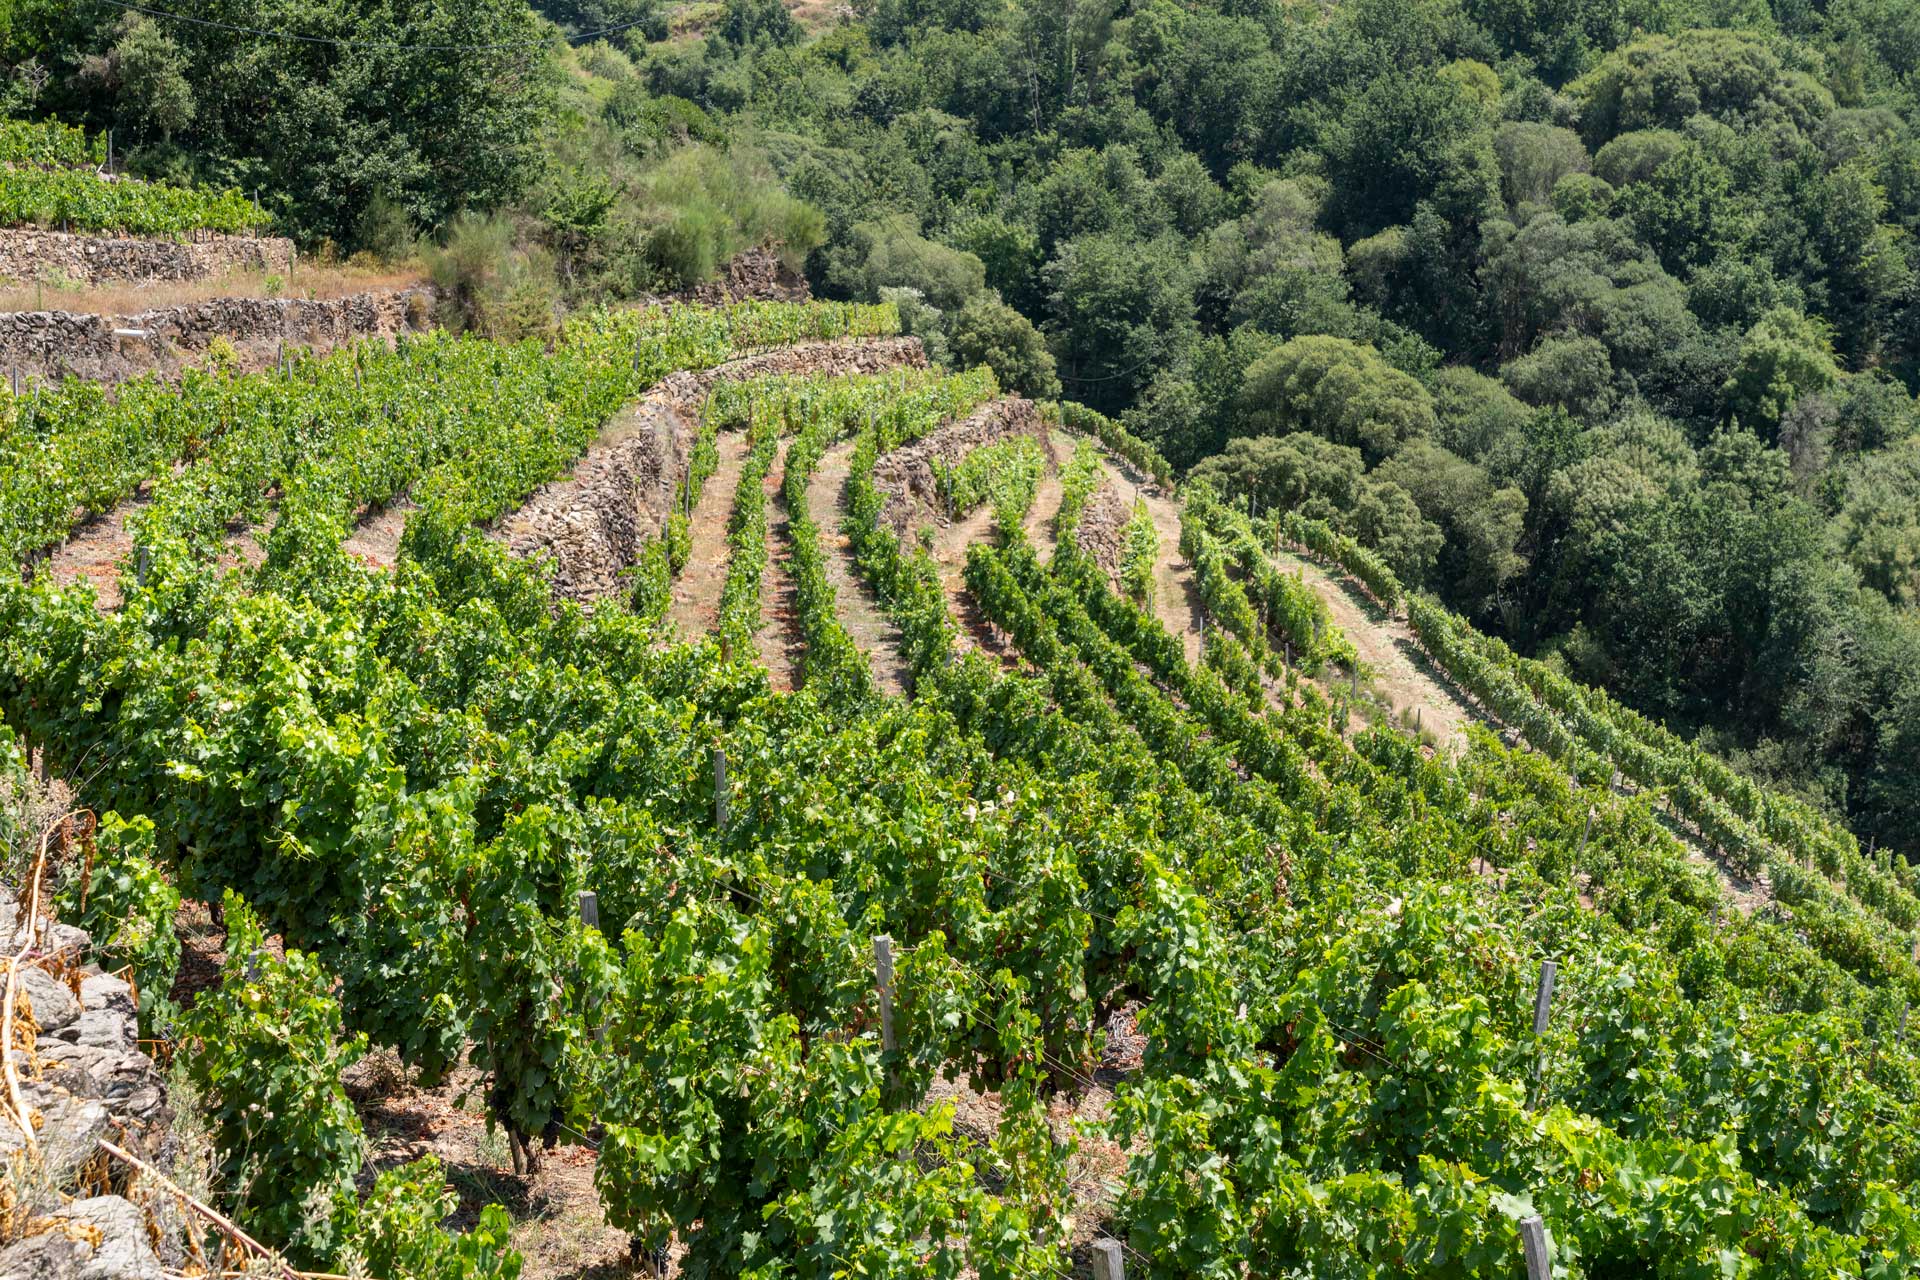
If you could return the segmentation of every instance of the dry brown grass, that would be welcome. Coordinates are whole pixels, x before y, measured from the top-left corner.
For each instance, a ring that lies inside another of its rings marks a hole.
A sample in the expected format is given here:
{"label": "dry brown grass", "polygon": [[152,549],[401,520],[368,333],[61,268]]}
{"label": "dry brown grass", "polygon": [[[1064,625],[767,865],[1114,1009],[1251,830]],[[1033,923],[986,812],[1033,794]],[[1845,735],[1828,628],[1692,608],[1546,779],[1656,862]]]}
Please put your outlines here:
{"label": "dry brown grass", "polygon": [[316,264],[297,263],[291,273],[236,271],[195,281],[165,281],[150,283],[117,282],[94,285],[29,283],[9,283],[0,287],[0,312],[54,309],[86,314],[122,315],[228,297],[279,297],[330,300],[362,292],[398,290],[425,283],[425,271],[417,265]]}

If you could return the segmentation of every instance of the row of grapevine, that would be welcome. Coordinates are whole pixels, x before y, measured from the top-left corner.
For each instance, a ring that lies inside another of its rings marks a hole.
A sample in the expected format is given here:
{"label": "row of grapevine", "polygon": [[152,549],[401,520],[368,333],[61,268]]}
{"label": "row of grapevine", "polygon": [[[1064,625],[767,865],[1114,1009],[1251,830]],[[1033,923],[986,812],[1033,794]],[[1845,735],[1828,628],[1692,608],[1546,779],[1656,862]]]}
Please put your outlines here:
{"label": "row of grapevine", "polygon": [[[1166,1262],[1174,1271],[1189,1269],[1196,1265],[1192,1242],[1194,1238],[1214,1242],[1223,1238],[1215,1229],[1223,1226],[1231,1228],[1235,1224],[1208,1216],[1219,1204],[1210,1205],[1194,1201],[1191,1185],[1183,1188],[1175,1181],[1154,1181],[1151,1170],[1163,1166],[1159,1159],[1143,1159],[1135,1162],[1135,1173],[1147,1175],[1146,1180],[1130,1185],[1130,1191],[1140,1198],[1142,1212],[1134,1218],[1136,1246],[1141,1243],[1140,1227],[1144,1224],[1152,1235],[1155,1248],[1164,1251]],[[1186,1118],[1196,1115],[1192,1108],[1200,1103],[1198,1096],[1161,1093],[1154,1094],[1153,1101],[1134,1114],[1166,1122],[1167,1128],[1155,1123],[1143,1127],[1146,1133],[1164,1135],[1171,1140],[1183,1141],[1177,1136],[1184,1132],[1189,1135],[1178,1149],[1197,1159],[1199,1154],[1191,1144],[1192,1130],[1182,1130]],[[1578,1217],[1579,1212],[1599,1212],[1601,1221],[1617,1225],[1624,1210],[1636,1225],[1644,1225],[1648,1206],[1616,1205],[1612,1210],[1600,1211],[1597,1206],[1575,1203],[1584,1197],[1576,1197],[1560,1203],[1560,1212],[1574,1215],[1569,1227],[1592,1227],[1586,1220]],[[1561,1237],[1571,1253],[1581,1247],[1583,1236],[1589,1241],[1613,1237],[1605,1247],[1610,1250],[1645,1245],[1630,1231],[1604,1231],[1592,1236],[1569,1228]],[[1220,1076],[1209,1072],[1206,1113],[1214,1119],[1207,1128],[1218,1134],[1224,1120],[1233,1114],[1233,1103],[1221,1099]],[[1775,1220],[1770,1216],[1784,1210],[1791,1214],[1794,1210],[1787,1198],[1775,1192],[1769,1197],[1767,1210],[1740,1219],[1748,1232],[1771,1228],[1765,1225]],[[1883,1196],[1873,1202],[1870,1232],[1900,1231],[1900,1219],[1888,1219],[1884,1213],[1890,1202]],[[1609,1156],[1606,1148],[1593,1148],[1589,1137],[1584,1143],[1594,1167],[1611,1167],[1608,1160],[1639,1159],[1615,1146]],[[1854,1134],[1864,1136],[1871,1123],[1872,1107],[1857,1107],[1850,1110],[1846,1123]],[[1750,1176],[1739,1168],[1739,1161],[1721,1161],[1720,1172],[1735,1182]],[[1562,1191],[1581,1184],[1567,1182],[1578,1170],[1573,1166],[1562,1166],[1561,1178]],[[1470,1211],[1460,1224],[1475,1223],[1481,1230],[1489,1220],[1483,1212],[1477,1217]],[[1430,1238],[1444,1230],[1441,1220],[1424,1222],[1423,1229]],[[1324,1202],[1323,1191],[1307,1192],[1312,1198],[1301,1203],[1303,1207]],[[1288,1022],[1288,1040],[1298,1040],[1300,1023]],[[1748,1144],[1749,1157],[1763,1156],[1765,1149],[1757,1143]],[[1595,1027],[1591,1030],[1603,1040],[1613,1034],[1612,1027]],[[1576,821],[1573,825],[1583,848],[1587,832]],[[1384,1052],[1392,1052],[1391,1036],[1376,1042]],[[1260,1227],[1248,1227],[1256,1249],[1261,1236]],[[1805,1236],[1809,1224],[1803,1218],[1794,1230],[1797,1235]],[[1581,1082],[1577,1087],[1582,1094],[1593,1096],[1591,1083]],[[1338,1031],[1342,1039],[1352,1039],[1351,1029],[1331,1028]],[[1289,1226],[1288,1235],[1293,1237],[1300,1224],[1296,1218]],[[1818,1234],[1820,1228],[1814,1228],[1814,1234],[1805,1238],[1817,1242],[1825,1237]],[[1242,1194],[1239,1198],[1241,1203],[1251,1206],[1255,1201]],[[1263,1155],[1255,1166],[1263,1168],[1270,1157]],[[1776,1060],[1770,1070],[1778,1070],[1784,1060]],[[1846,1245],[1837,1245],[1841,1252],[1830,1256],[1844,1256]],[[1884,1090],[1887,1082],[1875,1082],[1874,1088]],[[1563,1080],[1563,1087],[1574,1088],[1573,1082]],[[1236,1153],[1222,1148],[1222,1154],[1230,1157]],[[1792,1176],[1785,1170],[1774,1170],[1781,1176]],[[1564,1075],[1564,1068],[1556,1062],[1554,1067]],[[1772,991],[1762,989],[1762,996],[1772,996]],[[1297,1018],[1299,1014],[1287,1013],[1284,1018]],[[1163,1232],[1154,1229],[1162,1226],[1172,1228]],[[1304,1256],[1325,1258],[1323,1254],[1310,1254]],[[1428,761],[1422,768],[1436,768]],[[1896,1090],[1900,1088],[1897,1075],[1894,1082]],[[1786,1120],[1783,1114],[1775,1112],[1781,1121]],[[1172,1119],[1173,1114],[1184,1118],[1178,1121]],[[1232,1237],[1234,1232],[1229,1229],[1225,1235]],[[1388,740],[1391,735],[1383,735],[1381,740]],[[1561,775],[1555,774],[1555,778],[1564,782]],[[1569,838],[1566,843],[1571,846],[1575,842]],[[1140,1134],[1143,1130],[1133,1130],[1132,1134]],[[1179,1106],[1184,1097],[1186,1106]],[[1409,1201],[1410,1207],[1419,1201]],[[1593,1006],[1597,1013],[1601,1006]]]}
{"label": "row of grapevine", "polygon": [[1093,409],[1072,401],[1060,401],[1054,409],[1062,426],[1074,433],[1093,438],[1165,488],[1171,490],[1174,485],[1173,471],[1166,459],[1151,445],[1129,432],[1125,427]]}
{"label": "row of grapevine", "polygon": [[1363,585],[1376,601],[1390,612],[1397,610],[1405,598],[1403,587],[1390,567],[1377,554],[1323,522],[1291,510],[1280,513],[1278,526],[1288,539],[1320,558],[1333,564]]}
{"label": "row of grapevine", "polygon": [[1159,554],[1158,534],[1151,512],[1143,500],[1136,500],[1128,522],[1123,528],[1119,578],[1123,591],[1133,600],[1144,607],[1152,608],[1155,579],[1154,574]]}
{"label": "row of grapevine", "polygon": [[1452,678],[1502,720],[1517,727],[1529,743],[1601,787],[1610,782],[1615,770],[1663,797],[1705,839],[1749,875],[1767,874],[1775,899],[1793,909],[1795,925],[1813,948],[1870,983],[1892,982],[1920,997],[1920,974],[1905,927],[1872,900],[1861,903],[1873,913],[1848,909],[1847,890],[1803,869],[1696,778],[1647,769],[1633,753],[1609,755],[1592,747],[1595,738],[1573,733],[1546,704],[1536,700],[1509,665],[1493,660],[1465,623],[1420,596],[1409,601],[1409,617],[1422,643]]}
{"label": "row of grapevine", "polygon": [[984,502],[991,502],[996,512],[1017,512],[1023,515],[1031,506],[1046,468],[1046,456],[1038,439],[1023,434],[979,446],[951,465],[938,458],[932,464],[936,493],[951,518],[962,518]]}
{"label": "row of grapevine", "polygon": [[[969,556],[968,584],[1037,670],[1005,675],[979,654],[953,660],[939,583],[881,520],[873,460],[994,393],[984,374],[961,378],[742,387],[798,424],[788,470],[857,429],[847,533],[921,657],[913,700],[823,701],[824,679],[782,698],[749,663],[715,663],[711,644],[664,647],[645,616],[550,607],[537,577],[471,525],[507,488],[472,470],[451,471],[413,523],[400,572],[377,576],[316,557],[296,591],[269,574],[251,596],[164,577],[113,618],[46,586],[0,582],[0,708],[68,767],[98,761],[98,800],[153,820],[152,860],[195,897],[233,887],[338,980],[340,1032],[397,1048],[431,1075],[470,1053],[523,1159],[562,1135],[593,1135],[608,1217],[647,1248],[679,1235],[689,1273],[1034,1275],[1066,1272],[1069,1214],[1109,1212],[1135,1275],[1517,1274],[1517,1218],[1542,1213],[1567,1274],[1902,1272],[1918,1262],[1915,1056],[1885,1034],[1895,992],[1861,985],[1764,915],[1714,926],[1711,888],[1675,865],[1641,799],[1570,787],[1563,769],[1480,738],[1459,771],[1385,730],[1341,739],[1317,696],[1264,716],[1107,583],[1066,536],[1044,569],[1016,533]],[[1106,1211],[1071,1200],[1072,1136],[1047,1124],[1049,1092],[1084,1087],[1108,1013],[1135,1004],[1148,1049],[1098,1130],[1126,1159],[1124,1184]],[[962,1143],[926,1090],[942,1074],[1000,1092],[997,1135]],[[891,1049],[883,1039],[871,943],[895,939]],[[543,423],[604,405],[593,382],[556,379]],[[1549,1032],[1533,1035],[1532,995],[1543,956],[1562,961]],[[543,446],[503,419],[486,437],[530,458]],[[1214,666],[1239,669],[1238,640],[1219,632]],[[599,893],[602,930],[580,921],[578,893]]]}
{"label": "row of grapevine", "polygon": [[768,509],[765,481],[778,457],[779,439],[770,422],[758,422],[748,428],[749,451],[739,479],[728,529],[730,552],[715,632],[725,650],[746,653],[760,624],[764,575],[768,557]]}
{"label": "row of grapevine", "polygon": [[11,119],[0,121],[0,165],[60,169],[104,166],[107,161],[106,134],[99,133],[90,136],[85,129],[53,120],[33,121]]}
{"label": "row of grapevine", "polygon": [[199,229],[233,234],[254,231],[271,223],[267,213],[241,192],[177,187],[126,178],[111,178],[84,169],[13,167],[0,169],[0,226],[34,225],[89,232],[122,232],[145,235],[178,235]]}
{"label": "row of grapevine", "polygon": [[1219,541],[1245,585],[1248,596],[1258,606],[1269,627],[1279,635],[1306,672],[1313,675],[1326,662],[1351,668],[1359,659],[1351,640],[1335,625],[1325,601],[1304,582],[1276,570],[1246,515],[1218,501],[1203,485],[1189,491],[1185,515],[1198,518]]}

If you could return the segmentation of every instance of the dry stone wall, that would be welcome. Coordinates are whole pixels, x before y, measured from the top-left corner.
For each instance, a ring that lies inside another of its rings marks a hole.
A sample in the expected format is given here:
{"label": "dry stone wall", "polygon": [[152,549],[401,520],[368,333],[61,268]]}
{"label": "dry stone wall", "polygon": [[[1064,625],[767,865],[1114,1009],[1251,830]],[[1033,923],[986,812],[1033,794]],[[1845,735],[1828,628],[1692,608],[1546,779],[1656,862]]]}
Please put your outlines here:
{"label": "dry stone wall", "polygon": [[948,522],[938,496],[934,462],[952,466],[979,447],[1017,435],[1030,435],[1046,443],[1045,427],[1034,402],[1023,398],[1008,398],[988,402],[963,419],[949,423],[926,436],[881,458],[874,467],[873,484],[887,499],[881,518],[904,540],[922,523],[944,525]]}
{"label": "dry stone wall", "polygon": [[621,572],[636,561],[645,541],[660,536],[676,490],[686,475],[705,397],[715,382],[779,374],[802,375],[875,373],[898,367],[925,367],[926,358],[918,338],[809,343],[775,350],[700,372],[680,372],[664,380],[631,411],[620,417],[578,463],[569,479],[545,486],[519,511],[505,518],[494,534],[518,556],[551,556],[555,596],[587,602],[615,592]]}
{"label": "dry stone wall", "polygon": [[0,1280],[161,1280],[164,1263],[181,1264],[178,1241],[177,1211],[169,1201],[138,1203],[112,1191],[127,1191],[124,1168],[104,1164],[97,1145],[104,1137],[164,1169],[174,1160],[171,1115],[163,1079],[152,1061],[139,1050],[134,996],[127,983],[84,962],[92,943],[86,932],[68,926],[36,920],[34,939],[25,938],[25,913],[14,892],[0,885],[0,950],[10,957],[25,948],[38,959],[22,965],[17,983],[17,1020],[31,1031],[32,1049],[16,1048],[10,1053],[25,1107],[38,1118],[39,1169],[29,1175],[19,1162],[24,1141],[12,1120],[0,1119],[0,1165],[9,1166],[14,1200],[9,1218],[20,1237],[0,1245]]}
{"label": "dry stone wall", "polygon": [[204,364],[214,339],[224,338],[233,345],[243,371],[269,367],[285,349],[304,348],[325,351],[365,337],[388,337],[430,326],[433,297],[428,289],[358,293],[332,300],[221,298],[122,316],[103,316],[62,311],[0,312],[0,376],[16,379],[22,387],[34,382],[52,383],[67,375],[112,384],[153,372],[167,378]]}
{"label": "dry stone wall", "polygon": [[0,229],[0,277],[21,281],[59,279],[87,285],[115,282],[177,282],[198,280],[234,271],[289,273],[295,257],[291,240],[280,237],[211,236],[186,240],[81,235],[27,228]]}

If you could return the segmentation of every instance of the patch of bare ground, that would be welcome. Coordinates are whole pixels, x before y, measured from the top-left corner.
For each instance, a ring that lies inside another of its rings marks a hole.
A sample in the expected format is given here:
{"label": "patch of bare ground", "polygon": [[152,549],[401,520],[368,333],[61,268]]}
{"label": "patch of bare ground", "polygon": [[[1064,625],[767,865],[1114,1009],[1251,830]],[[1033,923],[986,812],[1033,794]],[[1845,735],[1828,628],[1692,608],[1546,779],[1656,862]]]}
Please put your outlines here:
{"label": "patch of bare ground", "polygon": [[552,558],[554,595],[588,605],[619,590],[621,573],[635,561],[646,540],[658,537],[687,468],[703,402],[715,382],[781,374],[855,374],[926,365],[918,339],[895,338],[807,343],[747,357],[705,371],[675,373],[607,427],[566,476],[542,487],[517,511],[501,519],[491,533],[516,555]]}
{"label": "patch of bare ground", "polygon": [[795,687],[798,658],[805,648],[797,610],[797,588],[789,567],[793,551],[789,531],[790,516],[784,498],[785,465],[792,440],[785,440],[765,482],[768,516],[768,562],[763,574],[761,601],[761,623],[755,635],[756,651],[775,691],[789,691]]}
{"label": "patch of bare ground", "polygon": [[821,534],[826,553],[828,581],[833,590],[840,620],[851,638],[868,659],[877,686],[887,694],[898,695],[905,691],[908,672],[900,650],[900,634],[855,564],[850,543],[841,528],[847,512],[846,487],[856,440],[846,440],[824,453],[809,479],[806,501]]}
{"label": "patch of bare ground", "polygon": [[1396,722],[1430,731],[1448,752],[1465,746],[1465,727],[1480,718],[1431,661],[1404,620],[1389,615],[1349,581],[1289,551],[1280,550],[1273,557],[1276,568],[1299,578],[1324,600],[1334,621],[1353,643],[1363,664],[1372,672],[1372,687],[1386,702]]}
{"label": "patch of bare ground", "polygon": [[681,639],[692,640],[709,633],[716,623],[731,556],[727,533],[749,447],[745,432],[721,432],[716,441],[719,459],[715,471],[704,483],[689,522],[689,554],[674,582],[668,620]]}
{"label": "patch of bare ground", "polygon": [[127,281],[57,286],[19,282],[0,287],[0,312],[57,310],[81,314],[116,316],[225,298],[264,298],[279,297],[326,301],[362,293],[398,291],[425,286],[425,273],[417,267],[373,268],[304,262],[297,263],[291,272],[233,271],[196,280],[143,282]]}
{"label": "patch of bare ground", "polygon": [[1050,561],[1056,538],[1056,521],[1065,496],[1059,462],[1071,456],[1078,443],[1072,435],[1057,431],[1047,433],[1045,441],[1048,457],[1047,467],[1023,525],[1027,537],[1042,564]]}
{"label": "patch of bare ground", "polygon": [[[458,1204],[449,1226],[470,1229],[486,1205],[499,1203],[513,1219],[512,1244],[524,1256],[523,1280],[598,1280],[654,1274],[650,1266],[633,1264],[627,1234],[609,1225],[594,1180],[596,1153],[585,1135],[562,1134],[566,1140],[543,1152],[532,1173],[514,1174],[505,1132],[488,1129],[481,1100],[487,1087],[483,1073],[463,1066],[435,1088],[419,1088],[394,1054],[378,1050],[344,1073],[344,1083],[361,1117],[368,1141],[368,1157],[359,1180],[364,1193],[380,1172],[431,1154],[441,1161]],[[667,1274],[677,1274],[675,1263],[682,1249],[670,1249]]]}
{"label": "patch of bare ground", "polygon": [[397,561],[399,545],[409,516],[418,507],[408,498],[402,497],[377,508],[371,508],[361,514],[355,528],[342,543],[343,550],[349,555],[374,568],[391,569]]}
{"label": "patch of bare ground", "polygon": [[92,583],[97,606],[102,612],[118,609],[123,602],[119,584],[121,567],[133,553],[132,535],[128,525],[133,515],[150,502],[150,484],[144,481],[134,496],[116,505],[109,511],[82,524],[35,567],[35,579],[44,578],[64,588],[82,580]]}

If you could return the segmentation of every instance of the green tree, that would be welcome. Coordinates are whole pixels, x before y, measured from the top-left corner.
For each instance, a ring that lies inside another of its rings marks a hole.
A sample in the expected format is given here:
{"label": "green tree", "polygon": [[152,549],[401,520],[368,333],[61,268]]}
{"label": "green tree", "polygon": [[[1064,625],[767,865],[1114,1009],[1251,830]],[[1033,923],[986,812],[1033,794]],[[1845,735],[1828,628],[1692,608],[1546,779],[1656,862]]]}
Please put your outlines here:
{"label": "green tree", "polygon": [[1839,377],[1828,328],[1818,320],[1781,307],[1768,313],[1749,331],[1742,343],[1736,366],[1724,389],[1728,411],[1743,424],[1769,442],[1777,436],[1782,417],[1802,395],[1830,389]]}
{"label": "green tree", "polygon": [[1373,348],[1335,337],[1310,336],[1293,339],[1257,360],[1248,369],[1236,402],[1237,418],[1247,429],[1269,435],[1307,429],[1337,444],[1356,446],[1372,460],[1390,455],[1409,439],[1431,433],[1437,423],[1431,396],[1417,380],[1389,366]]}
{"label": "green tree", "polygon": [[1030,321],[989,293],[980,293],[952,318],[948,339],[956,365],[966,370],[983,365],[993,369],[1001,386],[1035,399],[1057,399],[1061,389],[1053,356]]}
{"label": "green tree", "polygon": [[1177,364],[1195,336],[1192,282],[1179,243],[1167,238],[1143,244],[1115,235],[1094,235],[1066,243],[1043,273],[1049,293],[1049,334],[1066,394],[1103,412],[1118,413],[1153,379],[1157,370]]}

